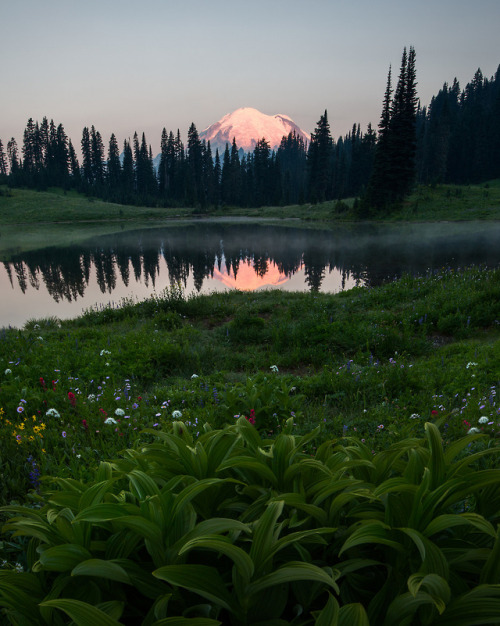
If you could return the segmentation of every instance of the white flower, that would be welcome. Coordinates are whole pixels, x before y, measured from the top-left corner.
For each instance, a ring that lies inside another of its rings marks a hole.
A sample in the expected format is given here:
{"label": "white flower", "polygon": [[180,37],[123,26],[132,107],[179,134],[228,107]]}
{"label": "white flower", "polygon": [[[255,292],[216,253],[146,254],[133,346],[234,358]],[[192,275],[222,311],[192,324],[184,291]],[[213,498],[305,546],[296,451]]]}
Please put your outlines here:
{"label": "white flower", "polygon": [[473,362],[469,362],[466,366],[467,369],[471,368],[469,367],[477,366],[477,363]]}
{"label": "white flower", "polygon": [[117,421],[113,418],[112,417],[108,417],[104,422],[104,424],[117,424]]}
{"label": "white flower", "polygon": [[175,410],[172,412],[172,416],[174,419],[178,419],[182,417],[182,414],[180,410]]}
{"label": "white flower", "polygon": [[109,355],[111,354],[111,352],[107,350],[103,349],[102,351],[101,349],[100,356]]}
{"label": "white flower", "polygon": [[412,413],[414,414],[410,415],[410,419],[416,419],[420,418],[420,415],[416,413]]}
{"label": "white flower", "polygon": [[36,338],[41,341],[43,341],[43,337],[39,336]]}
{"label": "white flower", "polygon": [[90,402],[94,402],[96,401],[96,397],[95,394],[90,394],[88,397],[88,401]]}
{"label": "white flower", "polygon": [[199,377],[198,376],[197,374],[193,374],[191,377],[191,379],[195,379]]}
{"label": "white flower", "polygon": [[121,417],[125,415],[125,411],[123,409],[119,408],[118,407],[115,411],[115,415]]}
{"label": "white flower", "polygon": [[270,366],[271,371],[278,374],[279,370],[277,365],[274,365]]}
{"label": "white flower", "polygon": [[56,409],[52,408],[46,412],[46,416],[50,417],[59,418],[60,418],[60,414],[59,413]]}
{"label": "white flower", "polygon": [[12,372],[12,370],[8,368],[7,368],[4,373],[6,374],[4,375],[10,375]]}
{"label": "white flower", "polygon": [[474,434],[482,432],[476,427],[472,427],[468,430],[467,434]]}
{"label": "white flower", "polygon": [[40,325],[39,324],[35,324],[33,328],[34,330],[38,330],[40,329]]}
{"label": "white flower", "polygon": [[484,424],[488,423],[489,419],[489,418],[485,416],[481,416],[478,421],[479,424]]}

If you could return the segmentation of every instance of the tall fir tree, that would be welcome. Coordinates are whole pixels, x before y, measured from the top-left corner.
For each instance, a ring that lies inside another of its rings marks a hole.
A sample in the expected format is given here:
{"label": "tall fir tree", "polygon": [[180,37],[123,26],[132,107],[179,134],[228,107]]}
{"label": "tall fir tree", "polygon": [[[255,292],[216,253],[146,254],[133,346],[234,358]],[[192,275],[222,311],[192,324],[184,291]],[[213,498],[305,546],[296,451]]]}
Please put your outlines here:
{"label": "tall fir tree", "polygon": [[311,136],[311,140],[308,152],[308,190],[309,200],[314,203],[322,202],[331,198],[332,168],[333,142],[330,131],[330,127],[326,109],[324,113],[320,118],[314,132]]}

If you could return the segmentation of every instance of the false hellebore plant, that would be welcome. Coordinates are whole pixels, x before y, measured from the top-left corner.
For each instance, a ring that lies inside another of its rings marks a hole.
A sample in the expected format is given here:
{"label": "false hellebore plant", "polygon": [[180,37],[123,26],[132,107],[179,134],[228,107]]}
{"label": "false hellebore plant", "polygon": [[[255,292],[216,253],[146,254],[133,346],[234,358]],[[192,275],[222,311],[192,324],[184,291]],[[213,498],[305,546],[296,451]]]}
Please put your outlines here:
{"label": "false hellebore plant", "polygon": [[120,459],[101,463],[91,483],[54,477],[39,497],[40,508],[12,506],[2,508],[8,518],[3,530],[7,535],[30,539],[25,554],[26,572],[0,570],[0,605],[4,623],[35,626],[73,624],[84,626],[248,625],[401,626],[417,624],[452,626],[497,623],[500,607],[499,469],[488,469],[485,460],[499,452],[494,448],[471,452],[480,435],[469,435],[444,449],[437,426],[427,423],[424,439],[405,439],[376,454],[357,439],[329,440],[313,448],[319,429],[301,437],[294,436],[292,419],[277,437],[265,440],[244,416],[223,430],[206,430],[195,441],[182,422],[174,422],[170,433],[151,431],[152,443],[125,451]]}

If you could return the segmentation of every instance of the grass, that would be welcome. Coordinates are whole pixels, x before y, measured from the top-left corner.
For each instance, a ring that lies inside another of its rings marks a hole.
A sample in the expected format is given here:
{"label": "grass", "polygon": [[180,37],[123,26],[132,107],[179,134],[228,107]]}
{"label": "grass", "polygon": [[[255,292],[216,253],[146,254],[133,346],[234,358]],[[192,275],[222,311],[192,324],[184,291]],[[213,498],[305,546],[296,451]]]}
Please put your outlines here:
{"label": "grass", "polygon": [[[500,271],[472,268],[459,272],[447,271],[418,278],[408,277],[376,289],[360,288],[334,295],[272,291],[257,294],[236,292],[186,298],[180,289],[172,289],[141,303],[122,302],[119,306],[89,311],[75,320],[30,320],[23,329],[0,331],[0,376],[3,500],[23,498],[29,487],[29,455],[44,473],[79,472],[140,439],[141,428],[170,428],[173,411],[180,411],[189,428],[198,433],[206,421],[216,428],[232,421],[237,414],[255,415],[258,429],[277,433],[288,416],[293,416],[300,433],[321,424],[325,436],[356,434],[376,449],[399,437],[421,432],[425,420],[443,418],[449,440],[476,426],[480,417],[488,417],[488,425],[480,427],[495,437],[500,430],[496,393],[500,363]],[[57,409],[57,420],[46,416],[50,408]],[[104,423],[110,417],[118,423]]]}

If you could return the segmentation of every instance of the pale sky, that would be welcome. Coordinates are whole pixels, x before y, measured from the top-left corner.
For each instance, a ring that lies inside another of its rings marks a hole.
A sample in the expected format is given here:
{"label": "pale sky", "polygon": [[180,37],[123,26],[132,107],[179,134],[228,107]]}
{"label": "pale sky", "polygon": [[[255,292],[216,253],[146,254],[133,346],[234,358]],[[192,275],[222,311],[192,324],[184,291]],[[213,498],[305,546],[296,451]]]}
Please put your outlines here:
{"label": "pale sky", "polygon": [[4,145],[14,135],[21,150],[24,129],[29,116],[41,123],[43,116],[62,124],[78,150],[83,127],[94,125],[101,133],[106,149],[113,131],[121,147],[124,139],[144,131],[155,155],[159,150],[162,127],[176,132],[179,127],[184,142],[192,121],[199,131],[241,106],[253,107],[266,114],[288,114],[304,131],[311,132],[326,108],[334,138],[346,134],[355,122],[365,131],[367,124],[378,125],[389,64],[396,80],[404,47],[415,46],[418,92],[422,105],[427,105],[443,84],[457,77],[463,89],[479,67],[489,79],[500,65],[500,0],[270,0],[0,0],[0,137]]}

